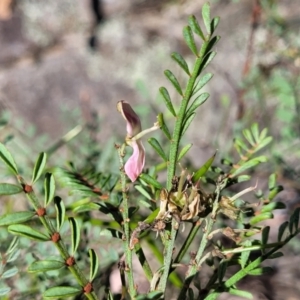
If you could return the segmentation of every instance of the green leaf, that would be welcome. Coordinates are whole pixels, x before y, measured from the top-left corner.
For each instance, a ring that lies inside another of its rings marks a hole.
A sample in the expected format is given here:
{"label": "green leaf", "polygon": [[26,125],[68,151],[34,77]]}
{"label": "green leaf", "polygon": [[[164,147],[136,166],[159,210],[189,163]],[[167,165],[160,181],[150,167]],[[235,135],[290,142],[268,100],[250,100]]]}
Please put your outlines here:
{"label": "green leaf", "polygon": [[265,226],[267,227],[263,228],[262,233],[262,245],[266,245],[268,241],[270,229],[270,226]]}
{"label": "green leaf", "polygon": [[10,244],[8,250],[7,248],[6,254],[10,254],[15,252],[16,249],[17,251],[17,247],[19,243],[19,239],[18,237],[14,237]]}
{"label": "green leaf", "polygon": [[[216,55],[216,52],[211,51],[215,46],[220,39],[222,37],[218,36],[214,36],[209,42],[206,48],[204,49],[200,49],[202,50],[201,53],[203,56],[203,52],[205,49],[205,57],[207,60],[206,56],[207,56],[211,55],[208,53],[215,53],[214,56]],[[206,63],[205,67],[207,65],[207,61]]]}
{"label": "green leaf", "polygon": [[148,139],[148,142],[160,156],[166,163],[168,160],[167,156],[162,148],[160,144],[155,138],[152,137]]}
{"label": "green leaf", "polygon": [[15,224],[17,225],[11,225],[8,227],[8,231],[13,234],[23,236],[34,240],[41,241],[49,241],[50,239],[49,237],[39,231],[38,231],[34,229],[30,226],[19,224]]}
{"label": "green leaf", "polygon": [[275,188],[276,186],[276,177],[277,177],[275,173],[271,174],[269,177],[268,184],[269,190],[271,190]]}
{"label": "green leaf", "polygon": [[64,262],[57,260],[42,260],[40,261],[34,261],[28,268],[28,272],[32,273],[41,272],[45,272],[53,270],[57,270],[62,268],[66,266]]}
{"label": "green leaf", "polygon": [[182,136],[184,135],[187,129],[188,129],[196,114],[194,111],[193,113],[189,113],[191,114],[185,116],[183,123],[183,125],[181,135]]}
{"label": "green leaf", "polygon": [[0,288],[0,296],[3,296],[7,294],[11,291],[11,288],[7,287],[4,287]]}
{"label": "green leaf", "polygon": [[8,278],[10,278],[17,274],[19,270],[18,269],[18,268],[14,266],[14,267],[11,268],[5,271],[5,272],[1,274],[1,279]]}
{"label": "green leaf", "polygon": [[193,183],[194,182],[196,182],[202,177],[203,177],[208,170],[212,164],[215,158],[216,154],[216,151],[213,156],[208,159],[200,169],[196,171],[192,178]]}
{"label": "green leaf", "polygon": [[268,259],[276,259],[285,255],[281,252],[277,252],[273,253],[270,257],[269,255]]}
{"label": "green leaf", "polygon": [[201,71],[203,71],[213,59],[216,55],[217,53],[214,51],[209,52],[205,57],[204,57],[201,69]]}
{"label": "green leaf", "polygon": [[[230,288],[228,292],[229,293],[232,295],[233,295],[249,299],[253,299],[253,297],[251,293],[247,291],[239,290],[232,288]],[[209,298],[205,298],[206,300]],[[213,299],[215,299],[214,297]]]}
{"label": "green leaf", "polygon": [[96,276],[98,271],[99,265],[99,261],[98,257],[96,253],[93,249],[90,249],[88,253],[89,253],[90,267],[90,272],[89,281],[92,282]]}
{"label": "green leaf", "polygon": [[[246,266],[251,252],[250,250],[248,251],[244,251],[242,252],[240,257],[241,261],[241,267],[244,269]],[[252,244],[253,243],[249,240],[246,240],[243,244],[244,247],[250,247]]]}
{"label": "green leaf", "polygon": [[258,125],[259,124],[255,123],[253,125],[252,123],[251,130],[251,131],[255,141],[255,143],[259,143],[260,139],[260,137]]}
{"label": "green leaf", "polygon": [[18,173],[17,167],[13,158],[11,154],[7,149],[1,142],[0,145],[0,157],[4,162],[16,176]]}
{"label": "green leaf", "polygon": [[220,284],[221,284],[225,275],[227,269],[228,263],[226,260],[224,260],[219,264],[218,271],[218,280]]}
{"label": "green leaf", "polygon": [[0,226],[7,226],[9,225],[23,223],[33,218],[36,214],[35,212],[27,211],[20,211],[22,212],[17,212],[9,214],[6,214],[0,217]]}
{"label": "green leaf", "polygon": [[195,33],[199,36],[205,41],[206,40],[204,35],[198,22],[195,16],[193,15],[191,16],[189,16],[188,21],[189,25],[193,31]]}
{"label": "green leaf", "polygon": [[214,17],[211,22],[211,33],[212,35],[215,31],[219,23],[220,19],[220,17]]}
{"label": "green leaf", "polygon": [[21,186],[13,185],[15,184],[4,183],[0,183],[0,195],[10,195],[17,194],[23,192],[23,188]]}
{"label": "green leaf", "polygon": [[159,91],[162,96],[166,106],[170,112],[171,112],[174,117],[176,117],[176,113],[173,106],[170,96],[167,89],[165,87],[161,87],[160,86]]}
{"label": "green leaf", "polygon": [[176,161],[180,161],[186,154],[191,148],[192,146],[192,144],[189,144],[185,146],[180,152],[178,156],[178,160]]}
{"label": "green leaf", "polygon": [[51,202],[54,197],[55,189],[55,182],[53,174],[49,173],[46,173],[44,182],[45,198],[45,208]]}
{"label": "green leaf", "polygon": [[250,225],[255,225],[255,224],[263,221],[269,219],[273,219],[273,217],[274,217],[272,213],[268,212],[264,213],[262,213],[258,215],[253,217],[250,221]]}
{"label": "green leaf", "polygon": [[58,233],[63,224],[65,219],[65,206],[63,202],[60,197],[56,196],[54,199],[54,201],[56,212],[56,224]]}
{"label": "green leaf", "polygon": [[268,159],[264,156],[258,156],[260,157],[256,157],[244,163],[243,165],[236,169],[235,170],[233,169],[230,171],[231,175],[231,177],[237,176],[239,174],[250,168],[252,168],[263,162],[266,162],[267,160]]}
{"label": "green leaf", "polygon": [[193,94],[195,94],[207,84],[213,76],[213,74],[212,73],[208,73],[206,74],[200,78],[196,85],[195,86],[193,92]]}
{"label": "green leaf", "polygon": [[139,191],[143,196],[149,200],[152,200],[152,198],[146,190],[140,185],[135,185],[135,187],[134,185],[135,189]]}
{"label": "green leaf", "polygon": [[209,97],[210,96],[209,93],[203,93],[201,94],[195,98],[195,99],[189,108],[187,112],[187,114],[189,114],[193,112],[206,101]]}
{"label": "green leaf", "polygon": [[32,177],[32,184],[33,184],[38,180],[42,173],[45,167],[47,158],[47,154],[43,152],[41,152],[35,164]]}
{"label": "green leaf", "polygon": [[106,228],[102,230],[101,229],[100,236],[102,236],[111,237],[121,239],[123,238],[123,234],[122,232],[115,229],[110,228]]}
{"label": "green leaf", "polygon": [[272,137],[268,137],[266,138],[262,141],[260,141],[258,146],[256,147],[254,152],[256,152],[268,145],[273,139]]}
{"label": "green leaf", "polygon": [[281,242],[283,236],[285,232],[289,225],[289,222],[285,221],[287,222],[282,223],[279,228],[278,231],[278,242]]}
{"label": "green leaf", "polygon": [[72,247],[72,254],[74,255],[79,245],[80,239],[80,230],[79,225],[77,221],[77,220],[72,217],[70,217],[69,219],[72,235],[71,233]]}
{"label": "green leaf", "polygon": [[252,146],[254,146],[256,144],[249,129],[244,129],[243,132],[243,134],[246,139],[250,144]]}
{"label": "green leaf", "polygon": [[266,205],[263,205],[263,206],[261,210],[262,213],[267,212],[271,212],[276,209],[285,209],[286,207],[286,205],[284,203],[280,202],[272,202]]}
{"label": "green leaf", "polygon": [[162,186],[156,179],[149,175],[144,173],[140,174],[139,178],[146,182],[146,183],[152,187],[152,186],[156,188],[157,189],[162,189]]}
{"label": "green leaf", "polygon": [[183,96],[183,93],[179,83],[177,79],[174,75],[170,70],[165,70],[164,73],[165,75],[169,80],[180,95]]}
{"label": "green leaf", "polygon": [[261,267],[259,268],[258,268],[248,271],[248,275],[252,275],[257,276],[265,274],[268,274],[273,272],[273,269],[270,267]]}
{"label": "green leaf", "polygon": [[159,113],[157,117],[157,118],[160,128],[169,140],[173,139],[172,138],[169,130],[164,120],[164,117],[162,113]]}
{"label": "green leaf", "polygon": [[295,232],[293,231],[298,229],[299,219],[300,208],[297,208],[293,213],[290,218],[289,224],[289,228],[290,234],[292,234]]}
{"label": "green leaf", "polygon": [[283,186],[279,185],[281,186],[276,186],[276,187],[269,191],[268,199],[271,201],[275,198],[275,196],[283,190],[284,190]]}
{"label": "green leaf", "polygon": [[61,286],[60,286],[58,287],[48,288],[43,294],[43,296],[44,298],[57,299],[61,297],[69,297],[74,296],[78,294],[82,293],[82,288],[80,287]]}
{"label": "green leaf", "polygon": [[198,56],[198,53],[194,38],[192,30],[190,26],[185,26],[183,29],[183,36],[186,42],[186,43],[195,56],[199,57]]}
{"label": "green leaf", "polygon": [[161,298],[163,294],[163,293],[159,291],[154,291],[147,294],[144,294],[140,295],[135,298],[137,300],[158,300],[163,298]]}
{"label": "green leaf", "polygon": [[202,15],[204,24],[206,28],[208,34],[211,35],[211,27],[210,10],[210,5],[209,3],[205,3],[202,8]]}
{"label": "green leaf", "polygon": [[187,64],[183,57],[178,53],[177,52],[173,52],[171,55],[171,56],[185,72],[190,76],[190,72]]}

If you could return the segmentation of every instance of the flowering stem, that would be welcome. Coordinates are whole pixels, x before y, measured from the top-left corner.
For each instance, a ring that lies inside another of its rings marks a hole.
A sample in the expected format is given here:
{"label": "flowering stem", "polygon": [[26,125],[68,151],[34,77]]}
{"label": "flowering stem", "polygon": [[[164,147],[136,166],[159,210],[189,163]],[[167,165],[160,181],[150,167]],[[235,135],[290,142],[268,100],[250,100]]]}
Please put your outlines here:
{"label": "flowering stem", "polygon": [[124,171],[124,150],[126,145],[124,144],[118,148],[119,159],[120,165],[120,174],[122,193],[122,206],[121,211],[123,219],[124,236],[123,241],[124,239],[125,265],[125,269],[127,270],[126,275],[128,283],[129,293],[132,299],[136,294],[136,290],[134,284],[133,272],[132,257],[132,251],[130,248],[130,232],[129,221],[130,223],[128,212],[128,198],[126,182],[126,175]]}
{"label": "flowering stem", "polygon": [[[167,189],[170,190],[172,186],[172,180],[175,174],[177,162],[178,153],[179,145],[181,138],[184,124],[184,120],[189,102],[193,95],[193,91],[197,78],[200,74],[204,66],[205,62],[204,57],[210,40],[209,39],[203,43],[201,50],[202,55],[197,56],[193,71],[188,81],[186,89],[180,107],[175,124],[173,135],[171,142],[169,156],[169,163],[167,173]],[[173,218],[171,230],[167,231],[170,237],[170,239],[167,244],[166,255],[165,254],[164,264],[165,268],[161,277],[159,286],[159,290],[165,291],[168,277],[169,275],[172,262],[172,256],[177,230],[177,223]]]}

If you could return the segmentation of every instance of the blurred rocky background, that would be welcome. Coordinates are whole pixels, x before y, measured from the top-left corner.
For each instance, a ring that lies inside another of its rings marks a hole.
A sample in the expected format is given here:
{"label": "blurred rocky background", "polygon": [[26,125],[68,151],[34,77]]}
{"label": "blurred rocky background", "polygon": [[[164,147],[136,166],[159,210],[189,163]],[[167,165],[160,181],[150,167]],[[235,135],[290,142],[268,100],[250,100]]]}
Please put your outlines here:
{"label": "blurred rocky background", "polygon": [[[185,83],[184,75],[169,58],[172,51],[180,52],[191,64],[193,59],[183,40],[182,31],[189,15],[194,14],[200,19],[203,0],[101,0],[0,0],[0,114],[10,114],[10,127],[20,135],[30,136],[27,144],[34,144],[37,137],[43,135],[48,136],[36,151],[42,151],[79,124],[89,123],[96,114],[100,120],[100,129],[95,138],[102,144],[112,137],[112,132],[117,136],[124,136],[124,122],[116,110],[116,102],[122,99],[130,101],[142,115],[145,128],[153,123],[158,112],[164,108],[158,95],[158,88],[162,85],[166,86],[177,104],[179,100],[163,75],[164,69],[170,69]],[[283,197],[291,209],[299,205],[300,179],[300,70],[300,10],[298,1],[292,0],[211,0],[212,15],[222,17],[217,33],[222,37],[216,49],[218,53],[209,70],[215,74],[206,89],[212,95],[199,112],[194,125],[188,130],[187,139],[194,144],[188,158],[192,164],[199,166],[218,149],[223,156],[229,153],[233,134],[257,121],[261,127],[268,127],[275,141],[270,152],[273,163],[256,176],[264,183],[267,172],[276,170],[285,190]],[[286,250],[286,256],[274,262],[274,274],[257,279],[246,278],[243,288],[254,292],[256,299],[299,299],[300,259],[297,255],[300,249],[300,240],[295,240],[290,248]],[[276,226],[285,219],[285,215],[279,215],[272,226]],[[27,135],[31,129],[35,134]],[[228,295],[221,299],[230,299]]]}

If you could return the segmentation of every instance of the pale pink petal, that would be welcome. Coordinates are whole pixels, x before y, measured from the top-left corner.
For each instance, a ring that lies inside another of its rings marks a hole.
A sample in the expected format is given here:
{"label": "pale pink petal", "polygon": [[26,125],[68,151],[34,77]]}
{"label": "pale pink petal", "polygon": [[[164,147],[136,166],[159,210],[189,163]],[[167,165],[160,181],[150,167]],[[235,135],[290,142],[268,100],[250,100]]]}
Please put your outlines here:
{"label": "pale pink petal", "polygon": [[127,128],[126,126],[128,137],[132,137],[139,133],[141,130],[141,124],[140,119],[138,116],[131,107],[129,103],[123,100],[122,100],[118,102],[117,106],[118,110],[119,110],[124,118],[127,122]]}
{"label": "pale pink petal", "polygon": [[145,150],[143,146],[141,141],[133,141],[131,145],[133,149],[133,153],[132,154],[124,166],[125,172],[132,182],[134,182],[142,172],[145,162]]}

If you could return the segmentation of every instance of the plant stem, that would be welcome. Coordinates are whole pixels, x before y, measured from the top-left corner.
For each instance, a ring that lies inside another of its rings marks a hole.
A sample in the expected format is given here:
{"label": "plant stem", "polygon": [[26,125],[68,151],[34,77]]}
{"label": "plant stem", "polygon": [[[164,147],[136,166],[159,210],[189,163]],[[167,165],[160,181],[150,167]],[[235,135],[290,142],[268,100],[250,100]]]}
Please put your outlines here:
{"label": "plant stem", "polygon": [[[74,276],[81,287],[83,287],[90,282],[89,281],[76,263],[73,265],[67,267]],[[52,237],[57,231],[54,226],[50,218],[46,215],[42,215],[38,217],[47,231],[49,237]],[[60,254],[65,262],[71,255],[70,255],[66,246],[61,237],[57,242],[53,242]],[[36,211],[42,208],[38,199],[35,194],[33,190],[26,194],[27,198]],[[85,294],[86,297],[91,300],[98,300],[97,296],[94,291],[93,292]],[[25,181],[21,176],[17,176],[18,181],[22,186],[27,185]]]}
{"label": "plant stem", "polygon": [[130,233],[128,207],[128,198],[126,182],[126,175],[124,171],[124,159],[123,161],[125,145],[124,143],[118,150],[120,166],[120,174],[122,193],[122,206],[121,211],[123,219],[124,237],[124,242],[125,262],[126,266],[125,267],[127,271],[126,274],[127,279],[129,288],[129,293],[132,299],[134,299],[136,294],[136,290],[134,284],[133,270],[132,257],[132,251],[130,248]]}

